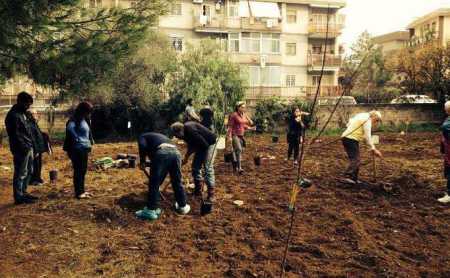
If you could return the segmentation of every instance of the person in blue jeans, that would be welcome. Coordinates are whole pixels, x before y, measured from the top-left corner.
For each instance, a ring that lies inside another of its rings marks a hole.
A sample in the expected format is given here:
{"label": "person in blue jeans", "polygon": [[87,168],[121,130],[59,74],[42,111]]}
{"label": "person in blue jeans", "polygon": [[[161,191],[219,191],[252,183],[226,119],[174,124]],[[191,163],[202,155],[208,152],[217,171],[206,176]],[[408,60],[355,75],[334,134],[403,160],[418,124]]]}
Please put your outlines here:
{"label": "person in blue jeans", "polygon": [[149,188],[147,206],[142,210],[136,211],[136,216],[141,219],[148,220],[155,220],[159,218],[162,212],[160,205],[160,196],[159,187],[169,173],[176,201],[175,204],[175,210],[180,214],[184,215],[190,212],[190,206],[187,204],[185,191],[182,183],[181,160],[181,155],[177,148],[168,137],[162,134],[153,132],[149,132],[139,136],[138,140],[138,144],[141,170],[146,171],[146,161],[148,157],[151,162],[150,169]]}
{"label": "person in blue jeans", "polygon": [[91,130],[89,123],[90,115],[93,110],[93,106],[88,102],[81,102],[77,107],[72,118],[67,122],[66,129],[66,135],[63,148],[67,153],[72,163],[74,173],[73,174],[73,180],[75,195],[76,199],[84,199],[92,197],[90,193],[85,191],[85,177],[87,172],[89,152],[91,152],[93,141]]}
{"label": "person in blue jeans", "polygon": [[[214,158],[215,156],[217,136],[210,130],[199,123],[190,121],[183,124],[179,122],[172,124],[171,129],[172,133],[178,138],[184,140],[187,144],[188,149],[183,160],[183,165],[186,164],[190,156],[194,153],[194,157],[192,163],[192,174],[195,186],[194,193],[195,196],[201,196],[203,176],[208,190],[207,202],[214,202],[215,177],[214,168]],[[202,175],[202,169],[204,169],[204,175]]]}
{"label": "person in blue jeans", "polygon": [[27,193],[27,189],[33,172],[33,160],[34,156],[33,149],[33,136],[29,120],[26,115],[28,110],[33,103],[33,99],[31,95],[26,92],[20,92],[17,97],[17,102],[9,111],[5,119],[6,130],[9,138],[10,148],[13,157],[14,165],[13,188],[13,192],[15,204],[29,204],[34,202],[38,198]]}

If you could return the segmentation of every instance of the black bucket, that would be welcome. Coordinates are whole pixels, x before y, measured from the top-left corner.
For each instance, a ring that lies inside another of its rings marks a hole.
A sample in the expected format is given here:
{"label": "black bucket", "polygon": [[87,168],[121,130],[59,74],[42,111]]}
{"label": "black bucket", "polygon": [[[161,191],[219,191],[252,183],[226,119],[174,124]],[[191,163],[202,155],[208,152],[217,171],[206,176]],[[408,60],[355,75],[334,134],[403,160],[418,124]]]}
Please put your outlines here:
{"label": "black bucket", "polygon": [[55,183],[57,181],[58,175],[58,171],[56,170],[51,170],[50,172],[49,170],[49,175],[50,181],[51,183]]}
{"label": "black bucket", "polygon": [[261,156],[257,155],[258,156],[254,156],[254,163],[256,166],[260,166],[261,164]]}
{"label": "black bucket", "polygon": [[231,152],[228,152],[224,153],[224,161],[227,163],[231,163],[233,160],[233,154]]}
{"label": "black bucket", "polygon": [[130,168],[135,168],[136,166],[136,159],[132,158],[130,158],[128,159],[129,167]]}

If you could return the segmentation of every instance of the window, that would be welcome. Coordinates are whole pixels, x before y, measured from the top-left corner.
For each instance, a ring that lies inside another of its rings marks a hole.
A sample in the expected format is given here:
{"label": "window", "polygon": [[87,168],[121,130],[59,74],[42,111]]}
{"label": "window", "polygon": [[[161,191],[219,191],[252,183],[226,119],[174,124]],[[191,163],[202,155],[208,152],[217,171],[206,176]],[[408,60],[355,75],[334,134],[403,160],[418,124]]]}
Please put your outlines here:
{"label": "window", "polygon": [[313,86],[317,86],[319,84],[320,76],[316,75],[313,75],[312,78],[312,84]]}
{"label": "window", "polygon": [[260,86],[260,67],[256,66],[249,66],[248,69],[248,84],[251,88],[252,87]]}
{"label": "window", "polygon": [[240,50],[240,44],[239,37],[239,33],[229,33],[229,48],[230,52],[239,52]]}
{"label": "window", "polygon": [[277,66],[267,66],[263,68],[259,66],[248,66],[248,85],[251,87],[267,86],[268,87],[281,87],[281,67]]}
{"label": "window", "polygon": [[294,75],[286,75],[286,87],[295,87],[296,83],[296,76]]}
{"label": "window", "polygon": [[228,17],[238,17],[239,15],[239,2],[235,1],[228,1],[228,6],[227,13]]}
{"label": "window", "polygon": [[261,85],[264,86],[277,87],[281,86],[281,68],[278,66],[267,66],[263,68],[261,68]]}
{"label": "window", "polygon": [[289,56],[296,56],[296,43],[286,43],[286,55]]}
{"label": "window", "polygon": [[251,33],[246,32],[242,33],[242,52],[249,53],[253,53],[257,52],[258,53],[260,52],[261,38],[261,34],[259,33]]}
{"label": "window", "polygon": [[280,34],[269,33],[267,34],[263,34],[262,37],[262,53],[280,53]]}
{"label": "window", "polygon": [[181,52],[183,49],[183,38],[181,37],[170,37],[172,45],[177,52]]}
{"label": "window", "polygon": [[90,0],[89,5],[90,8],[98,8],[102,7],[102,0]]}
{"label": "window", "polygon": [[297,10],[289,10],[288,8],[287,13],[287,23],[292,24],[296,24],[297,22]]}
{"label": "window", "polygon": [[171,5],[170,3],[169,10],[169,14],[172,15],[182,15],[182,4],[180,3],[172,3]]}

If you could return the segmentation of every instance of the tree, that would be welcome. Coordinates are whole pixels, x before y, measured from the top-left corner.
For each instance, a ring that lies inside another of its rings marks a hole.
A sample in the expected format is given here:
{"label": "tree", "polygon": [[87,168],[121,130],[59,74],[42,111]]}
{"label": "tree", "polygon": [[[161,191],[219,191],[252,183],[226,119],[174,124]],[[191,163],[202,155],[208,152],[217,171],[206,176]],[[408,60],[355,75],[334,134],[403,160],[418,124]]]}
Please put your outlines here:
{"label": "tree", "polygon": [[109,133],[125,135],[129,133],[127,122],[131,121],[133,133],[139,133],[151,130],[160,130],[167,125],[166,118],[159,114],[165,105],[166,84],[167,77],[175,72],[177,65],[177,59],[175,51],[170,45],[166,36],[153,32],[145,42],[143,47],[134,55],[120,62],[114,71],[113,75],[106,79],[95,88],[90,95],[90,99],[96,104],[100,104],[96,109],[93,119],[95,125],[98,132],[97,137]]}
{"label": "tree", "polygon": [[356,95],[365,95],[367,102],[372,102],[380,100],[378,96],[382,91],[387,83],[392,77],[392,73],[387,68],[385,64],[385,59],[380,47],[376,46],[369,33],[365,30],[360,36],[355,44],[351,48],[351,55],[350,55],[344,59],[342,70],[343,75],[348,78],[353,77],[352,84],[351,84]]}
{"label": "tree", "polygon": [[81,0],[5,0],[0,2],[0,81],[10,78],[16,74],[25,74],[39,84],[52,86],[67,94],[82,96],[86,94],[92,84],[109,75],[113,71],[120,60],[137,50],[145,36],[149,27],[155,25],[157,18],[165,11],[165,1],[159,0],[138,0],[134,6],[129,8],[93,9],[84,8]]}
{"label": "tree", "polygon": [[220,48],[217,43],[211,40],[203,40],[198,47],[188,46],[188,50],[181,55],[177,72],[171,77],[169,90],[170,100],[169,105],[173,115],[177,115],[183,111],[185,102],[188,98],[194,99],[195,105],[199,106],[208,103],[214,109],[216,118],[216,124],[223,123],[223,118],[224,112],[223,108],[225,103],[227,112],[234,108],[235,103],[243,98],[244,92],[244,80],[241,78],[239,65],[230,62],[227,56],[221,52]]}

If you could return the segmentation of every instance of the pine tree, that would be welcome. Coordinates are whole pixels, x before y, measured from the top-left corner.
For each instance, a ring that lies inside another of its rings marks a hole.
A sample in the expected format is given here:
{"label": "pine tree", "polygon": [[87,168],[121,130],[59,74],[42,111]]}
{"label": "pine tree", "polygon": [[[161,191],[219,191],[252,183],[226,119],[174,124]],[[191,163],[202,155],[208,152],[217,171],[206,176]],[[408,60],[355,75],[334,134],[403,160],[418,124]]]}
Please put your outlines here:
{"label": "pine tree", "polygon": [[[85,8],[85,1],[75,0],[0,0],[0,82],[19,74],[26,75],[39,84],[51,86],[65,94],[75,95],[82,97],[89,91],[89,87],[98,80],[108,76],[120,60],[134,53],[146,36],[148,29],[156,24],[157,19],[165,10],[166,1],[158,0],[139,0],[131,7],[118,7],[98,9]],[[119,1],[129,6],[131,1]]]}

